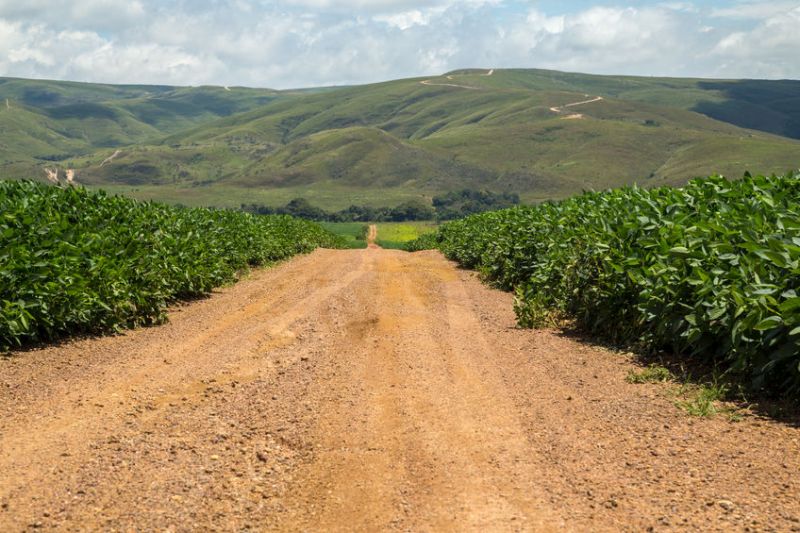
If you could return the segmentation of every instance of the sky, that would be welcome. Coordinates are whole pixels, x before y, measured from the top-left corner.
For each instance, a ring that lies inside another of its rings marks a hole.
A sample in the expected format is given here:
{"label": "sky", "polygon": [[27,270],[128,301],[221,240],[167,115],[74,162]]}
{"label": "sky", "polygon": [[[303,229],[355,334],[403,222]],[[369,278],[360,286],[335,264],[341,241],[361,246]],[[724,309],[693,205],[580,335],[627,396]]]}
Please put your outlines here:
{"label": "sky", "polygon": [[800,78],[800,0],[753,1],[749,0],[641,1],[533,0],[0,0],[0,76],[70,80],[90,82],[268,87],[277,89],[366,83],[409,77],[434,75],[460,68],[542,68],[585,73],[718,78]]}

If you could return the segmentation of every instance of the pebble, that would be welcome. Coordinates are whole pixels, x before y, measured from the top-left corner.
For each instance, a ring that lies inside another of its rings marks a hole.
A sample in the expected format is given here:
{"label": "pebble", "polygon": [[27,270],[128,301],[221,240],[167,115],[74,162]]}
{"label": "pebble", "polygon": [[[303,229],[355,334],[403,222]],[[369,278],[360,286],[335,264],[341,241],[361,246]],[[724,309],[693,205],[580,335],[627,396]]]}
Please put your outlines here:
{"label": "pebble", "polygon": [[728,512],[729,512],[733,510],[735,506],[734,503],[729,500],[718,500],[716,504]]}

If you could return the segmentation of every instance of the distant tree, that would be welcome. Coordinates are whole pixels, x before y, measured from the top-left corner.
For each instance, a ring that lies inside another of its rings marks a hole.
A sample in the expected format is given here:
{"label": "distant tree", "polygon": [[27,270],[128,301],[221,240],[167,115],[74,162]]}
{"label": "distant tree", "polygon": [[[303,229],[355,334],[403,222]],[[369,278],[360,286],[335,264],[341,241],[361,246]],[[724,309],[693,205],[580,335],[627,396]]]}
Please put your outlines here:
{"label": "distant tree", "polygon": [[258,204],[241,204],[241,210],[257,214],[286,214],[301,218],[318,221],[346,222],[391,221],[396,222],[422,220],[448,220],[486,211],[502,209],[518,204],[520,200],[516,193],[495,193],[490,191],[465,189],[458,191],[453,191],[433,198],[432,204],[418,199],[410,200],[391,208],[352,205],[345,209],[337,212],[329,212],[314,205],[304,198],[295,198],[282,207],[275,208]]}
{"label": "distant tree", "polygon": [[473,190],[466,189],[458,191],[452,191],[433,198],[432,202],[436,212],[436,218],[440,220],[447,220],[487,211],[507,208],[520,203],[519,195],[515,193],[496,193],[486,190]]}
{"label": "distant tree", "polygon": [[388,214],[388,220],[393,221],[430,220],[433,219],[436,213],[432,206],[420,200],[410,200],[399,205],[391,210]]}
{"label": "distant tree", "polygon": [[328,219],[328,213],[322,209],[312,205],[306,198],[295,198],[288,203],[285,207],[278,209],[278,213],[291,215],[300,218],[320,221]]}

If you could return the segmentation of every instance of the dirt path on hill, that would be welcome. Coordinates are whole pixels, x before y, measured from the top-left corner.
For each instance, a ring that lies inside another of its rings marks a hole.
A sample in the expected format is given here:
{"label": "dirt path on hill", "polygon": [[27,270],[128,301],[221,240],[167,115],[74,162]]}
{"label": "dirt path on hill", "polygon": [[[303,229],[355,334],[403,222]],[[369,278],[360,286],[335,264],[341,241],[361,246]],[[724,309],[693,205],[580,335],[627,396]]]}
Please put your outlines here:
{"label": "dirt path on hill", "polygon": [[0,359],[0,531],[42,530],[167,531],[213,530],[234,531],[494,531],[797,530],[800,526],[800,430],[751,416],[738,423],[721,416],[711,419],[690,418],[674,407],[664,385],[632,385],[623,379],[634,365],[623,355],[582,343],[554,332],[515,329],[511,295],[487,287],[434,252],[410,254],[390,249],[318,251],[260,272],[203,300],[174,309],[169,324],[104,338],[81,340]]}
{"label": "dirt path on hill", "polygon": [[[604,99],[602,96],[597,96],[592,98],[585,100],[566,104],[562,106],[552,107],[549,108],[550,111],[557,114],[563,114],[567,108],[583,105],[600,101]],[[575,113],[564,116],[563,119],[582,119],[585,115],[578,113]],[[590,95],[584,95],[588,97]]]}
{"label": "dirt path on hill", "polygon": [[111,162],[112,161],[121,154],[121,150],[115,150],[115,152],[105,159],[100,163],[99,168],[101,168],[106,164]]}
{"label": "dirt path on hill", "polygon": [[[430,79],[419,82],[420,84],[430,86],[441,86],[461,88],[465,89],[474,90],[482,90],[478,87],[464,85],[448,83],[437,83]],[[479,75],[486,77],[494,75],[494,69],[490,69],[487,73]],[[448,80],[454,80],[454,75],[447,75],[446,78]]]}

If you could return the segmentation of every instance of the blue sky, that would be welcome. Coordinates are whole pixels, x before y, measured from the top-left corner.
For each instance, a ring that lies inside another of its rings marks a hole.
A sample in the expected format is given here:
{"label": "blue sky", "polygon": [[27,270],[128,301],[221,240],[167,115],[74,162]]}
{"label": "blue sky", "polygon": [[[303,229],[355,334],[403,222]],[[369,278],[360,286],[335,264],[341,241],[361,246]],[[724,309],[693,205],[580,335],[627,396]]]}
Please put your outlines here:
{"label": "blue sky", "polygon": [[0,75],[118,83],[137,83],[241,85],[282,88],[361,83],[435,74],[466,67],[531,67],[595,73],[730,78],[800,78],[800,0],[753,1],[749,0],[573,1],[533,0],[193,0],[0,0]]}

